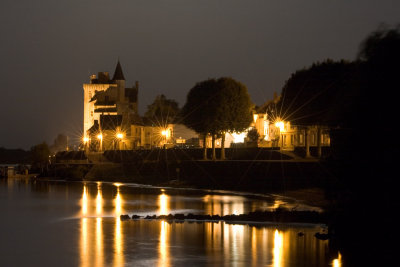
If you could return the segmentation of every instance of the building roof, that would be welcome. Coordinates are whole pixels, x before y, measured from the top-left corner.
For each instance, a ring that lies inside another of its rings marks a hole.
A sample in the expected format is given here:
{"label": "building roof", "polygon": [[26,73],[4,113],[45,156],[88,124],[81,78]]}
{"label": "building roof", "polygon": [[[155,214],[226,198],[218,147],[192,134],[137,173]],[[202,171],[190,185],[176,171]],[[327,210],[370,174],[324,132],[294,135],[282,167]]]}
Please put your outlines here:
{"label": "building roof", "polygon": [[122,68],[120,62],[118,61],[112,80],[125,80],[122,70]]}

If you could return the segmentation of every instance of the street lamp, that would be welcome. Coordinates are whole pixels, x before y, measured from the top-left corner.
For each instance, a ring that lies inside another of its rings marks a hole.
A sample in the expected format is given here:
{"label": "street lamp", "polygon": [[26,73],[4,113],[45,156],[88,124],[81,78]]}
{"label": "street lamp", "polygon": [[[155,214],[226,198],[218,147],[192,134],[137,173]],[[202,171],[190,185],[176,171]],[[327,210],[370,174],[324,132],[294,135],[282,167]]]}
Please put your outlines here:
{"label": "street lamp", "polygon": [[97,137],[100,141],[100,149],[98,150],[102,151],[102,146],[103,136],[101,133],[97,135]]}
{"label": "street lamp", "polygon": [[87,151],[88,149],[88,144],[90,139],[89,138],[85,136],[84,138],[83,136],[83,140],[84,148],[85,152],[89,152]]}
{"label": "street lamp", "polygon": [[124,136],[124,134],[122,133],[117,133],[116,135],[118,142],[118,149],[120,149],[120,140],[121,142]]}

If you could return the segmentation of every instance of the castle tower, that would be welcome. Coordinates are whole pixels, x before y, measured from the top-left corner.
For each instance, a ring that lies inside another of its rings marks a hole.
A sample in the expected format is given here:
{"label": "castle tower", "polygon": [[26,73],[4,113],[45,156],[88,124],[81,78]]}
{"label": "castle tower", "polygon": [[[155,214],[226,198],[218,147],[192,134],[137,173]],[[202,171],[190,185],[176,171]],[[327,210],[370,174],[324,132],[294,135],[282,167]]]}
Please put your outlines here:
{"label": "castle tower", "polygon": [[115,70],[114,75],[112,79],[117,85],[118,91],[118,99],[120,103],[122,103],[126,102],[125,99],[125,78],[123,74],[122,68],[120,63],[118,59],[118,62]]}

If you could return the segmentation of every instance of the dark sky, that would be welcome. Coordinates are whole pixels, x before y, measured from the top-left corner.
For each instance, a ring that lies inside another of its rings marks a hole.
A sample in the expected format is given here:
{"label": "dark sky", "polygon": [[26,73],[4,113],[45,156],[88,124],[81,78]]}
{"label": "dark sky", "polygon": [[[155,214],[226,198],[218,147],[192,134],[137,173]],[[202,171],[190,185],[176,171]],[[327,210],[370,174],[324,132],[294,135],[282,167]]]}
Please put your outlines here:
{"label": "dark sky", "polygon": [[157,94],[162,93],[183,105],[188,91],[196,82],[213,77],[230,76],[246,84],[252,99],[257,104],[261,104],[272,97],[274,91],[279,92],[291,73],[314,62],[326,59],[354,59],[361,41],[382,23],[393,26],[399,23],[400,1],[396,0],[273,0],[79,0],[2,0],[0,12],[1,93],[0,100],[0,147],[29,149],[32,145],[45,141],[51,144],[58,133],[67,134],[72,141],[77,141],[82,132],[83,93],[82,84],[89,82],[89,75],[101,71],[109,71],[112,75],[119,56],[128,86],[140,81],[139,110],[142,115]]}

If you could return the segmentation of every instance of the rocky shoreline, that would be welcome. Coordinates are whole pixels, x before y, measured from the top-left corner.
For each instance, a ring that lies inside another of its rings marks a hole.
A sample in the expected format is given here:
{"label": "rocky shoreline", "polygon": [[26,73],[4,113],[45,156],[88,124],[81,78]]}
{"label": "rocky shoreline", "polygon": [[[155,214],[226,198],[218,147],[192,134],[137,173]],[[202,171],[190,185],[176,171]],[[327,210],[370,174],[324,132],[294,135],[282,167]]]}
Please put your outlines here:
{"label": "rocky shoreline", "polygon": [[[280,207],[271,211],[256,211],[238,215],[233,214],[221,216],[217,214],[213,215],[207,214],[180,214],[182,213],[163,215],[153,215],[141,216],[136,214],[130,215],[126,214],[120,215],[120,221],[139,220],[161,220],[170,223],[196,222],[198,223],[211,222],[215,222],[217,223],[222,221],[229,224],[245,224],[249,225],[266,224],[270,224],[274,225],[279,224],[307,224],[322,225],[322,233],[319,232],[315,233],[315,237],[322,240],[326,240],[330,238],[330,234],[324,230],[329,228],[326,225],[328,221],[328,216],[325,212],[288,210],[288,209]],[[301,236],[304,234],[300,231],[297,235]]]}

